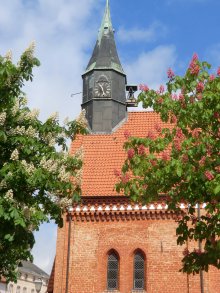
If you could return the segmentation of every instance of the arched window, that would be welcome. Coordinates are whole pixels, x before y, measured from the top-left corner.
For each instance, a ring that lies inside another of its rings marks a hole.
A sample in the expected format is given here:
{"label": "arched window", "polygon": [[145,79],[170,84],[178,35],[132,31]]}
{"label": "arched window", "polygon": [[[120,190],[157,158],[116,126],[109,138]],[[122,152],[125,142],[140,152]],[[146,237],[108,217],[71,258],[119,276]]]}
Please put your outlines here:
{"label": "arched window", "polygon": [[23,289],[23,293],[27,293],[27,288],[25,286]]}
{"label": "arched window", "polygon": [[114,252],[110,252],[108,256],[107,273],[107,289],[110,290],[118,289],[118,280],[119,264],[119,260],[117,254]]}
{"label": "arched window", "polygon": [[17,286],[16,293],[21,293],[20,286]]}
{"label": "arched window", "polygon": [[134,289],[144,289],[145,285],[145,260],[144,256],[142,252],[139,251],[135,253],[134,258]]}

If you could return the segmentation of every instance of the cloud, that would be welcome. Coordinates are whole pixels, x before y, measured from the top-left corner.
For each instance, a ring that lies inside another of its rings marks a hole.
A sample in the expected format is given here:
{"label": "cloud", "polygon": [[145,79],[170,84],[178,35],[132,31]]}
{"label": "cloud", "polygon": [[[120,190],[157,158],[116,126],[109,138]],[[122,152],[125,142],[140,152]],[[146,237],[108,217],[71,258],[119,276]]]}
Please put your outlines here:
{"label": "cloud", "polygon": [[96,10],[99,14],[99,1],[97,6],[97,0],[58,0],[54,1],[50,0],[27,1],[15,0],[8,1],[0,0],[0,28],[1,50],[0,54],[4,54],[8,49],[12,49],[15,61],[33,39],[36,41],[36,56],[41,60],[41,67],[34,70],[34,83],[26,85],[25,90],[28,94],[30,107],[41,108],[41,118],[44,119],[52,112],[58,111],[62,120],[67,116],[73,118],[80,112],[80,106],[81,96],[71,97],[72,92],[80,92],[82,87],[81,76],[88,61],[89,57],[87,53],[88,46],[95,41],[97,26],[96,20],[92,17],[92,13]]}
{"label": "cloud", "polygon": [[167,33],[167,28],[162,23],[158,22],[153,22],[149,27],[141,28],[135,27],[137,28],[132,28],[129,30],[125,29],[122,27],[118,30],[117,35],[119,40],[125,42],[132,42],[136,41],[147,42],[151,42],[155,41],[160,37],[164,37]]}
{"label": "cloud", "polygon": [[[136,84],[138,85],[143,84],[147,84],[151,88],[158,89],[161,84],[165,84],[167,81],[167,68],[172,67],[175,71],[176,60],[177,62],[176,50],[175,46],[171,45],[164,46],[159,46],[152,50],[153,51],[144,52],[138,56],[132,63],[127,64],[123,65],[128,78],[128,84]],[[129,111],[138,111],[143,110],[142,106],[141,104],[136,108],[130,108]],[[135,94],[138,95],[139,91]]]}
{"label": "cloud", "polygon": [[159,46],[152,50],[148,52],[144,52],[138,56],[136,60],[129,64],[125,64],[124,68],[129,80],[128,83],[145,84],[152,88],[156,88],[167,80],[167,76],[166,72],[169,67],[175,68],[176,58],[176,50],[175,46],[171,45],[165,46]]}

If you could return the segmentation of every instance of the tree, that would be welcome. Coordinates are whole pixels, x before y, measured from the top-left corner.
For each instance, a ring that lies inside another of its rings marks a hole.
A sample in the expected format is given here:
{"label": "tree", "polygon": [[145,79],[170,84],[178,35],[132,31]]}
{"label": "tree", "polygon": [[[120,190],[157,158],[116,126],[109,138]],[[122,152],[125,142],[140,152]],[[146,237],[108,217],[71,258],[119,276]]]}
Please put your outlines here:
{"label": "tree", "polygon": [[33,77],[32,71],[34,66],[39,66],[39,61],[33,56],[34,48],[33,43],[22,55],[17,65],[12,64],[10,52],[4,57],[0,57],[0,276],[5,276],[8,280],[16,279],[16,269],[20,261],[32,259],[31,250],[34,244],[34,237],[33,232],[38,229],[41,222],[53,219],[60,226],[62,226],[62,213],[66,206],[79,198],[80,192],[80,171],[82,163],[80,152],[74,156],[70,156],[67,151],[66,138],[74,139],[75,134],[79,132],[85,133],[85,122],[83,113],[78,120],[69,122],[61,127],[56,114],[52,115],[43,123],[38,118],[39,111],[28,109],[25,95],[22,91],[22,87],[25,81],[32,81]]}
{"label": "tree", "polygon": [[[217,72],[217,76],[209,73],[211,67],[208,63],[199,61],[195,53],[183,78],[175,75],[172,69],[168,69],[168,80],[166,92],[164,86],[160,86],[159,91],[151,90],[145,85],[141,85],[141,91],[138,100],[143,103],[144,108],[150,107],[160,115],[162,121],[168,123],[170,127],[162,128],[155,124],[155,131],[144,138],[130,137],[125,145],[128,155],[122,170],[121,180],[117,185],[117,191],[122,190],[135,201],[150,202],[165,199],[169,209],[176,212],[180,212],[180,204],[184,202],[188,205],[188,209],[178,222],[177,233],[177,243],[181,245],[186,244],[192,240],[200,242],[199,248],[190,251],[186,248],[184,252],[182,271],[189,273],[197,273],[201,270],[208,270],[210,265],[220,268],[220,155],[220,77],[220,67]],[[206,204],[205,208],[200,215],[200,206]]]}

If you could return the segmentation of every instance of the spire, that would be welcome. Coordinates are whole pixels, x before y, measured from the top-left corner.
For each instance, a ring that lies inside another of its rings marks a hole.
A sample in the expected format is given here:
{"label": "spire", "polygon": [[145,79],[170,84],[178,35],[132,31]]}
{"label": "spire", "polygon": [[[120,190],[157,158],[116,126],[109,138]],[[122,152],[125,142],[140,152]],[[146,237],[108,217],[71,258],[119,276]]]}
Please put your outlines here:
{"label": "spire", "polygon": [[111,69],[121,73],[124,74],[124,72],[119,59],[116,47],[114,36],[114,32],[111,20],[111,18],[109,0],[107,0],[104,14],[103,18],[96,43],[92,56],[86,69],[86,73],[94,69]]}
{"label": "spire", "polygon": [[109,0],[107,0],[106,3],[105,11],[102,22],[99,32],[98,40],[101,41],[102,38],[105,33],[106,35],[109,31],[114,32],[113,29],[113,28],[111,20],[110,8],[109,4]]}

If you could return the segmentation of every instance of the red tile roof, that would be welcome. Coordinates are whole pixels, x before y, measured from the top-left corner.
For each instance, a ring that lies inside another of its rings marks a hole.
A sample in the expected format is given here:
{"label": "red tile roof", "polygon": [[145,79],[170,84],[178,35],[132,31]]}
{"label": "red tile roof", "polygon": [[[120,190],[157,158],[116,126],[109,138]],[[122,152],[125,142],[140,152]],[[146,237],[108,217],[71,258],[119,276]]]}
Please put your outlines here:
{"label": "red tile roof", "polygon": [[166,127],[171,126],[163,123],[157,113],[153,112],[128,112],[128,118],[116,131],[110,134],[89,134],[85,136],[81,135],[77,136],[76,140],[74,140],[71,146],[71,152],[73,155],[78,148],[83,147],[83,155],[84,153],[83,162],[82,187],[82,196],[113,196],[118,195],[114,188],[117,179],[114,174],[114,169],[120,170],[126,158],[126,153],[123,147],[126,140],[125,133],[129,133],[131,136],[146,137],[149,131],[153,131],[156,133],[155,124]]}

